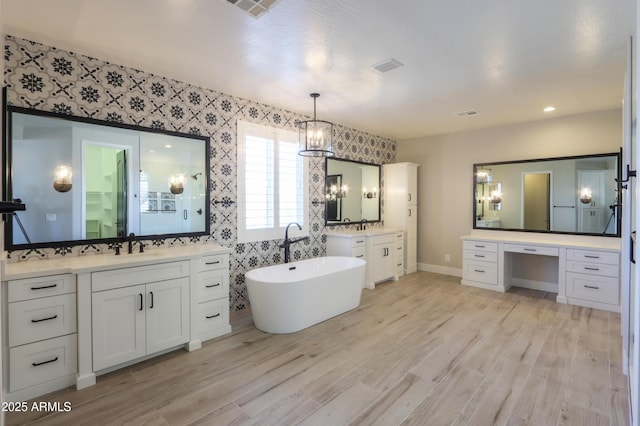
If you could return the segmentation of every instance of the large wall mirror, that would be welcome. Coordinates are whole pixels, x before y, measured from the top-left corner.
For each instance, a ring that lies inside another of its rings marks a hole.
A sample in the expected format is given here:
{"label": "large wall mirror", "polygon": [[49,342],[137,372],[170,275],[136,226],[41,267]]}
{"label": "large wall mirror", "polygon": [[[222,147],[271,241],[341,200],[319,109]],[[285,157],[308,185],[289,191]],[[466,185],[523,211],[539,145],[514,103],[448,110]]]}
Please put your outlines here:
{"label": "large wall mirror", "polygon": [[110,123],[7,106],[6,127],[4,143],[5,164],[4,200],[20,199],[26,208],[7,218],[5,226],[6,250],[14,249],[79,244],[86,242],[106,242],[120,239],[132,233],[143,238],[209,235],[209,138]]}
{"label": "large wall mirror", "polygon": [[479,164],[474,164],[474,194],[473,229],[481,228],[520,231],[611,236],[620,236],[620,199],[618,189],[621,155],[617,153]]}
{"label": "large wall mirror", "polygon": [[325,225],[335,225],[361,221],[380,222],[380,169],[379,165],[341,159],[327,158],[325,166]]}

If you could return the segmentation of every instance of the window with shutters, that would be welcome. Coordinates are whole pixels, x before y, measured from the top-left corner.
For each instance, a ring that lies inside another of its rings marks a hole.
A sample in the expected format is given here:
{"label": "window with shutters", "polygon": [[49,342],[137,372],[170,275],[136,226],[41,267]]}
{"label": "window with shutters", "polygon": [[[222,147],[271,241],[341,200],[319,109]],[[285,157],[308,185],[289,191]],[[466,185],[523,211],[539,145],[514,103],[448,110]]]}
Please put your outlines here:
{"label": "window with shutters", "polygon": [[294,221],[302,226],[302,231],[292,228],[291,234],[297,236],[308,235],[308,185],[307,158],[298,155],[298,133],[237,120],[238,204],[238,242],[247,242],[282,239],[286,225]]}

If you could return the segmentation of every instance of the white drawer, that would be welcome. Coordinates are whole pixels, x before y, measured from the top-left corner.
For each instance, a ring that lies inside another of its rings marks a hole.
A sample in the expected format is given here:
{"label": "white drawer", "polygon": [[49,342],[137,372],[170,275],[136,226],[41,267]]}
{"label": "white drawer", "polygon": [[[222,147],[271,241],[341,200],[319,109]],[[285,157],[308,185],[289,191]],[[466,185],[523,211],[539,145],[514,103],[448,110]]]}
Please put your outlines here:
{"label": "white drawer", "polygon": [[220,269],[229,267],[229,255],[225,253],[226,254],[208,255],[202,257],[197,260],[198,264],[198,271],[204,271]]}
{"label": "white drawer", "polygon": [[8,307],[9,313],[9,346],[12,347],[76,332],[76,293],[62,295],[17,302],[9,303]]}
{"label": "white drawer", "polygon": [[497,262],[497,253],[472,250],[464,250],[463,255],[464,259],[469,260],[483,261],[490,262]]}
{"label": "white drawer", "polygon": [[581,262],[571,261],[567,261],[566,266],[567,272],[574,272],[592,275],[596,275],[612,277],[618,277],[620,267],[617,265],[602,264]]}
{"label": "white drawer", "polygon": [[198,273],[198,301],[203,302],[218,299],[224,297],[228,297],[229,293],[229,273],[227,268],[223,269],[201,272]]}
{"label": "white drawer", "polygon": [[228,326],[229,322],[229,302],[227,298],[198,304],[197,308],[198,312],[197,327],[199,335],[204,335],[222,327]]}
{"label": "white drawer", "polygon": [[352,257],[355,257],[361,259],[366,260],[366,247],[362,246],[358,247],[356,247],[352,248]]}
{"label": "white drawer", "polygon": [[507,244],[504,244],[504,252],[511,252],[531,254],[551,256],[559,257],[559,251],[558,247],[554,247],[537,245],[508,244]]}
{"label": "white drawer", "polygon": [[351,246],[354,247],[358,247],[365,246],[366,244],[366,237],[355,237],[351,239]]}
{"label": "white drawer", "polygon": [[495,263],[466,260],[463,263],[463,277],[465,280],[474,281],[486,284],[497,285],[497,264]]}
{"label": "white drawer", "polygon": [[189,261],[180,261],[176,262],[167,262],[142,266],[116,269],[92,273],[92,291],[100,291],[159,281],[163,281],[171,279],[189,276]]}
{"label": "white drawer", "polygon": [[619,305],[619,280],[616,278],[581,274],[569,272],[567,273],[566,292],[568,297],[615,305]]}
{"label": "white drawer", "polygon": [[587,250],[567,249],[567,260],[586,262],[606,264],[619,265],[619,254],[616,252],[608,252],[593,250]]}
{"label": "white drawer", "polygon": [[69,293],[76,292],[76,282],[73,275],[69,274],[64,274],[24,279],[12,280],[8,281],[8,301],[12,302]]}
{"label": "white drawer", "polygon": [[9,391],[14,392],[25,388],[73,374],[77,372],[77,338],[76,334],[69,335],[17,347],[9,349]]}
{"label": "white drawer", "polygon": [[395,238],[395,234],[382,234],[384,235],[379,235],[371,237],[372,238],[372,242],[374,245],[383,244],[388,244],[393,242]]}
{"label": "white drawer", "polygon": [[497,243],[481,241],[473,240],[464,240],[463,243],[463,249],[466,250],[482,251],[487,252],[497,253],[498,249],[498,245]]}

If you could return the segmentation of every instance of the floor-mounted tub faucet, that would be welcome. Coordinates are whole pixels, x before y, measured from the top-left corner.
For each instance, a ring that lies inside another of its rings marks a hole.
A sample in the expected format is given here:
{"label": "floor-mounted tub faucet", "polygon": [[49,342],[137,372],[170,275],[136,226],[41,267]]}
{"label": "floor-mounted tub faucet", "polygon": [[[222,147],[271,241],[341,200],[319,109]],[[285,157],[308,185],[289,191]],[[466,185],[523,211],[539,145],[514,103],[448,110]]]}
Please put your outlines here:
{"label": "floor-mounted tub faucet", "polygon": [[288,235],[289,227],[292,225],[296,225],[300,231],[302,228],[297,222],[293,222],[288,224],[285,230],[285,238],[282,244],[279,245],[280,248],[284,248],[284,263],[289,263],[290,259],[290,244],[310,239],[308,237],[302,237],[293,239],[289,239]]}

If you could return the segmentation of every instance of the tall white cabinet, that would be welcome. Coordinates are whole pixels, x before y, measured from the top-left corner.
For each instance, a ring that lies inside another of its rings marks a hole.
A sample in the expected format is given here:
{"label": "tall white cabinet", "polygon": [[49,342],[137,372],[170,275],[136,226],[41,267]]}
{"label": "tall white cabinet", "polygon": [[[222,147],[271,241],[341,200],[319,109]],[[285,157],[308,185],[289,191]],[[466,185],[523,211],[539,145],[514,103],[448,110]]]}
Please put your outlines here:
{"label": "tall white cabinet", "polygon": [[418,180],[417,175],[419,164],[404,162],[402,163],[387,164],[383,166],[384,180],[384,225],[389,227],[398,228],[404,231],[404,273],[411,273],[417,271],[417,226]]}

